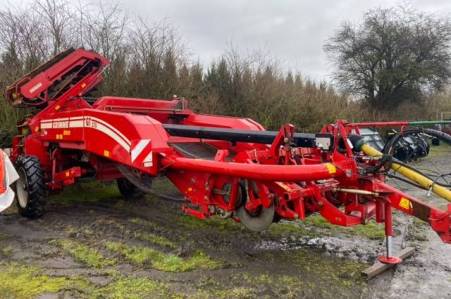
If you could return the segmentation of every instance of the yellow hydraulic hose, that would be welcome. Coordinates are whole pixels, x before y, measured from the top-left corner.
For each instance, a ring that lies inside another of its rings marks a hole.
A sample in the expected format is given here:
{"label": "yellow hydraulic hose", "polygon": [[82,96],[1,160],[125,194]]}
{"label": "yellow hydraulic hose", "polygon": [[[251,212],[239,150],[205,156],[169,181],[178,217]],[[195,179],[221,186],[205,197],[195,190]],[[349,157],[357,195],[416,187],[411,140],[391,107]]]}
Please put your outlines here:
{"label": "yellow hydraulic hose", "polygon": [[[451,202],[451,191],[448,189],[434,182],[430,179],[413,170],[395,162],[391,163],[391,169],[396,172],[400,173],[400,174],[421,186],[425,188],[430,190],[437,195]],[[376,149],[367,144],[363,144],[360,149],[369,156],[374,157],[381,157],[383,154]]]}

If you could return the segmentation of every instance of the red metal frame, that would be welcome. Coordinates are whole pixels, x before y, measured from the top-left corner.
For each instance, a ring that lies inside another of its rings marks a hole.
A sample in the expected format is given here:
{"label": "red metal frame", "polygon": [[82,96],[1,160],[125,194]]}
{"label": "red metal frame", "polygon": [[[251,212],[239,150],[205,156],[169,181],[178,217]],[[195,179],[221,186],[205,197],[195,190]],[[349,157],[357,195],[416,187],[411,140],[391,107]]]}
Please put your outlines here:
{"label": "red metal frame", "polygon": [[[109,61],[97,54],[79,49],[34,76],[19,80],[6,90],[7,99],[16,104],[35,103],[37,98],[43,101],[42,110],[19,125],[19,135],[13,139],[12,160],[23,154],[37,156],[45,173],[48,190],[54,191],[76,182],[78,178],[94,173],[98,180],[113,180],[123,176],[115,166],[120,164],[152,176],[164,173],[185,196],[188,205],[183,208],[186,213],[202,219],[218,213],[236,218],[233,213],[238,207],[243,186],[253,186],[245,189],[247,193],[245,205],[247,211],[251,212],[274,205],[276,215],[280,218],[291,220],[302,219],[317,211],[332,224],[350,226],[367,223],[371,219],[385,223],[387,237],[393,235],[391,209],[394,208],[428,222],[446,243],[451,243],[451,204],[446,211],[435,208],[386,184],[382,173],[360,174],[362,168],[374,165],[376,161],[365,158],[363,154],[354,152],[348,138],[350,133],[363,124],[351,124],[341,121],[325,126],[321,132],[333,136],[333,144],[330,150],[314,147],[305,148],[295,147],[290,143],[295,130],[293,125],[284,125],[272,144],[262,144],[170,136],[162,124],[175,124],[216,128],[243,129],[262,132],[263,127],[252,119],[197,114],[187,108],[187,101],[179,99],[163,100],[114,97],[101,97],[92,106],[82,97],[92,88],[101,82],[101,74]],[[190,142],[209,144],[218,150],[213,160],[189,158],[182,155],[171,145]],[[76,66],[82,66],[94,62],[96,67],[77,77],[70,88],[56,98],[48,98],[48,89]],[[387,257],[380,260],[388,263],[399,262],[388,252]],[[404,126],[404,122],[397,122],[392,124]],[[372,122],[372,126],[383,125]]]}

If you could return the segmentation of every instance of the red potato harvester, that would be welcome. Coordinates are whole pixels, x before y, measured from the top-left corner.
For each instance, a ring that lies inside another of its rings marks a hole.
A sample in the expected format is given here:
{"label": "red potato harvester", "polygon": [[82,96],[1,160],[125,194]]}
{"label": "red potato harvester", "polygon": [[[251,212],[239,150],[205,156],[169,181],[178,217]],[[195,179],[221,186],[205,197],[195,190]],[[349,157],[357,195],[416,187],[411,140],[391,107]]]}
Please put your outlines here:
{"label": "red potato harvester", "polygon": [[[96,53],[82,49],[69,49],[55,57],[11,85],[6,89],[6,98],[13,106],[30,108],[34,113],[18,125],[19,134],[13,139],[11,157],[21,178],[16,186],[19,211],[24,217],[35,218],[43,215],[46,191],[57,191],[81,178],[90,177],[104,181],[116,180],[120,191],[126,197],[133,197],[150,190],[152,178],[164,174],[184,195],[186,202],[183,206],[184,213],[203,219],[215,215],[232,218],[254,231],[264,230],[273,222],[283,219],[289,220],[304,219],[317,211],[332,224],[346,226],[365,224],[371,219],[385,224],[387,252],[378,259],[385,263],[399,263],[400,259],[393,255],[390,249],[392,230],[392,208],[428,222],[446,244],[451,242],[451,205],[445,210],[438,209],[385,183],[386,172],[390,167],[422,187],[427,188],[446,199],[451,201],[451,193],[448,189],[368,146],[358,134],[359,127],[372,126],[368,123],[354,124],[341,121],[328,125],[318,134],[296,133],[293,125],[287,124],[278,131],[267,131],[253,119],[197,114],[187,108],[187,101],[183,99],[164,100],[127,98],[107,96],[91,101],[89,94],[102,80],[102,72],[109,63],[107,59]],[[396,123],[403,126],[409,123]]]}

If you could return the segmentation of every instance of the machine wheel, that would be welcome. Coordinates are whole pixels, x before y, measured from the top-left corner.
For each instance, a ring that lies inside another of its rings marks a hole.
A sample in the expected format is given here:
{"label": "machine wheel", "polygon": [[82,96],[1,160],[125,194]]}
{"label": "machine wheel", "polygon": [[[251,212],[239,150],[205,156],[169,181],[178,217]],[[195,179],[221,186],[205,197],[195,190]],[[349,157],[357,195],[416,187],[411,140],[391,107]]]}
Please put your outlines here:
{"label": "machine wheel", "polygon": [[16,162],[16,168],[20,178],[15,185],[18,211],[23,216],[32,219],[40,218],[45,212],[45,195],[46,193],[43,174],[39,161],[36,157],[28,156],[20,156]]}
{"label": "machine wheel", "polygon": [[123,197],[127,200],[134,200],[140,198],[144,195],[144,192],[142,191],[137,187],[125,178],[120,178],[118,179],[117,180],[117,185],[120,192]]}
{"label": "machine wheel", "polygon": [[275,215],[275,209],[273,204],[268,208],[261,208],[257,213],[251,214],[247,211],[244,205],[237,210],[237,215],[243,225],[252,231],[259,232],[266,230],[269,226],[273,223]]}
{"label": "machine wheel", "polygon": [[273,223],[276,216],[274,204],[267,208],[265,208],[262,206],[255,212],[251,213],[245,208],[247,199],[247,192],[253,192],[258,193],[254,184],[251,185],[252,190],[248,190],[249,186],[248,184],[246,188],[246,182],[241,188],[239,204],[242,205],[237,208],[236,215],[240,220],[243,225],[251,231],[260,232],[265,230]]}

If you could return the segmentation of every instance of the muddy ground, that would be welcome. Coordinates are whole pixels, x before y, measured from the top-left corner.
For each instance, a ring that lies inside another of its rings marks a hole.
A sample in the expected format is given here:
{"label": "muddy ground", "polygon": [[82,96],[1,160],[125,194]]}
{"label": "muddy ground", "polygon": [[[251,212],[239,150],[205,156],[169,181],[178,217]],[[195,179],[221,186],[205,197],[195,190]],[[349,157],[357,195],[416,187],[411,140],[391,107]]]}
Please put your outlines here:
{"label": "muddy ground", "polygon": [[[33,221],[21,218],[13,208],[0,217],[0,298],[451,298],[451,246],[443,244],[431,229],[419,221],[400,215],[395,215],[398,246],[413,246],[417,248],[416,254],[397,267],[369,281],[361,276],[361,271],[373,263],[376,257],[383,249],[383,227],[374,223],[350,229],[331,226],[316,214],[304,223],[277,223],[264,233],[252,233],[231,220],[214,219],[203,221],[182,215],[178,203],[151,196],[132,202],[123,201],[114,185],[101,185],[97,183],[84,183],[50,198],[47,214],[41,219]],[[440,147],[426,160],[415,165],[444,172],[450,171],[451,149]],[[173,188],[163,179],[159,179],[155,184],[156,193],[177,196]],[[392,183],[431,202],[444,203],[432,196],[427,198],[425,191],[415,190],[404,184]]]}

